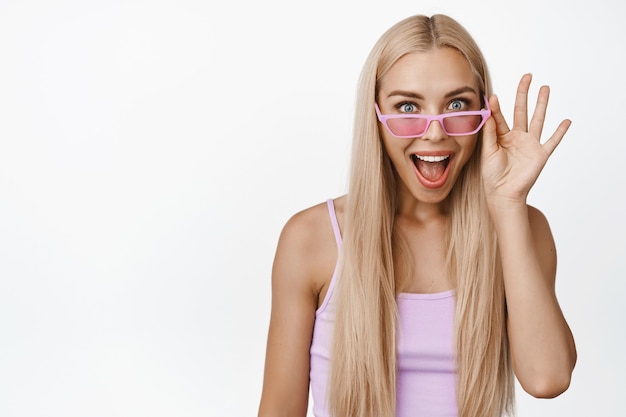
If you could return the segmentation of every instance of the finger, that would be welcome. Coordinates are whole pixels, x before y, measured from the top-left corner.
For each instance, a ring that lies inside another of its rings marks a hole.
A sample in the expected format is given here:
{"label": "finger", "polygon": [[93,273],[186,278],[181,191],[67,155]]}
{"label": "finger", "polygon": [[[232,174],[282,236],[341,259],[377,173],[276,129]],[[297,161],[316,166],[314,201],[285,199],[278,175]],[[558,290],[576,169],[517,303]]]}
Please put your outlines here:
{"label": "finger", "polygon": [[495,124],[495,132],[498,136],[502,136],[508,133],[510,130],[505,118],[501,111],[498,98],[496,95],[491,95],[493,96],[489,99],[489,103],[491,111],[491,115],[494,120]]}
{"label": "finger", "polygon": [[529,73],[524,75],[523,75],[518,85],[514,108],[514,112],[513,129],[517,129],[526,132],[528,128],[527,104],[529,87],[533,76]]}
{"label": "finger", "polygon": [[547,109],[549,98],[550,90],[548,86],[542,86],[539,92],[536,105],[529,127],[529,132],[538,138],[536,140],[540,140],[543,128],[545,121],[545,117]]}
{"label": "finger", "polygon": [[567,119],[561,122],[554,133],[543,145],[544,148],[547,152],[549,157],[551,155],[559,144],[571,125],[571,120]]}

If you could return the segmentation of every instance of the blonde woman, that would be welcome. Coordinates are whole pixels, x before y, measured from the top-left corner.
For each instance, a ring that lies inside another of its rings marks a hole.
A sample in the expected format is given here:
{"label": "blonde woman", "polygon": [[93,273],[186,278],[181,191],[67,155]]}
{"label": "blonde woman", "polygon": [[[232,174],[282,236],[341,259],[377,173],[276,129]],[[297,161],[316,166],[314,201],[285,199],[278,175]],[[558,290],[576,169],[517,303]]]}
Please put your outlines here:
{"label": "blonde woman", "polygon": [[443,15],[410,17],[396,24],[380,38],[364,65],[358,92],[349,193],[299,212],[287,222],[279,240],[272,276],[272,307],[260,417],[306,416],[310,387],[315,417],[405,417],[426,416],[497,417],[514,412],[514,376],[528,393],[536,397],[553,398],[567,389],[576,359],[575,343],[555,296],[556,253],[549,225],[540,211],[526,204],[526,198],[547,160],[570,126],[565,119],[547,141],[540,140],[550,90],[541,86],[533,115],[528,121],[527,98],[532,76],[524,74],[518,86],[512,127],[508,125],[492,92],[485,60],[469,34],[454,20]]}

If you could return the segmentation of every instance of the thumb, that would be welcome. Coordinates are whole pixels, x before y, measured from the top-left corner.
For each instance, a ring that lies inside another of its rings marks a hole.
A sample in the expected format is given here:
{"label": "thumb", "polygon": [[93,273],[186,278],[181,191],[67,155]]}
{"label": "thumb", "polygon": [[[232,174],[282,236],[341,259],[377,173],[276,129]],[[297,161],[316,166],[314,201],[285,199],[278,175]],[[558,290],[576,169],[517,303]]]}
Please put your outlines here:
{"label": "thumb", "polygon": [[484,158],[496,152],[498,148],[497,141],[496,124],[493,117],[489,117],[484,126],[482,132],[482,152]]}

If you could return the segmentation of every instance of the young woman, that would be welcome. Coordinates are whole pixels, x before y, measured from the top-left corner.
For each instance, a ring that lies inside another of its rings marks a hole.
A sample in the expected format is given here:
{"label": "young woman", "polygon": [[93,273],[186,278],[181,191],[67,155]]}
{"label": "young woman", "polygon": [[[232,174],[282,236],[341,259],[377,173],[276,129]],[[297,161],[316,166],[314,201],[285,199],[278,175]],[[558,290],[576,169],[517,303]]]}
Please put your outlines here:
{"label": "young woman", "polygon": [[532,76],[524,74],[518,86],[512,128],[508,125],[492,92],[484,58],[467,31],[449,17],[437,15],[410,17],[387,30],[374,47],[364,67],[359,84],[354,135],[352,169],[348,194],[296,213],[286,224],[279,241],[272,276],[272,309],[267,348],[266,367],[259,416],[306,416],[310,386],[315,417],[360,417],[429,416],[496,417],[513,411],[514,375],[530,395],[546,398],[557,396],[568,387],[576,359],[574,342],[555,295],[556,252],[548,223],[540,211],[526,204],[526,197],[547,160],[571,125],[565,119],[545,143],[540,140],[550,90],[541,86],[532,118],[528,121],[527,98]]}

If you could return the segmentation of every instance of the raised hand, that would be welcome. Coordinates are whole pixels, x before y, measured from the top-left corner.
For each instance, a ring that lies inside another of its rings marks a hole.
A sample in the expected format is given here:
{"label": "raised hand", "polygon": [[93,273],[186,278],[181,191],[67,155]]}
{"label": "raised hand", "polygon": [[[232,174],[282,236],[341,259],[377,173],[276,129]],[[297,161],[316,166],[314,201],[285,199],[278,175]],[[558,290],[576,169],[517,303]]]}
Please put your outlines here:
{"label": "raised hand", "polygon": [[531,74],[526,74],[521,79],[517,90],[514,110],[513,127],[510,129],[501,111],[497,96],[492,96],[489,101],[493,116],[487,122],[483,130],[482,173],[487,200],[491,203],[525,202],[528,194],[548,159],[560,142],[571,124],[570,120],[563,120],[549,139],[542,144],[541,138],[549,96],[549,87],[543,85],[539,91],[535,110],[529,125],[527,108],[528,98],[528,93],[532,78]]}

